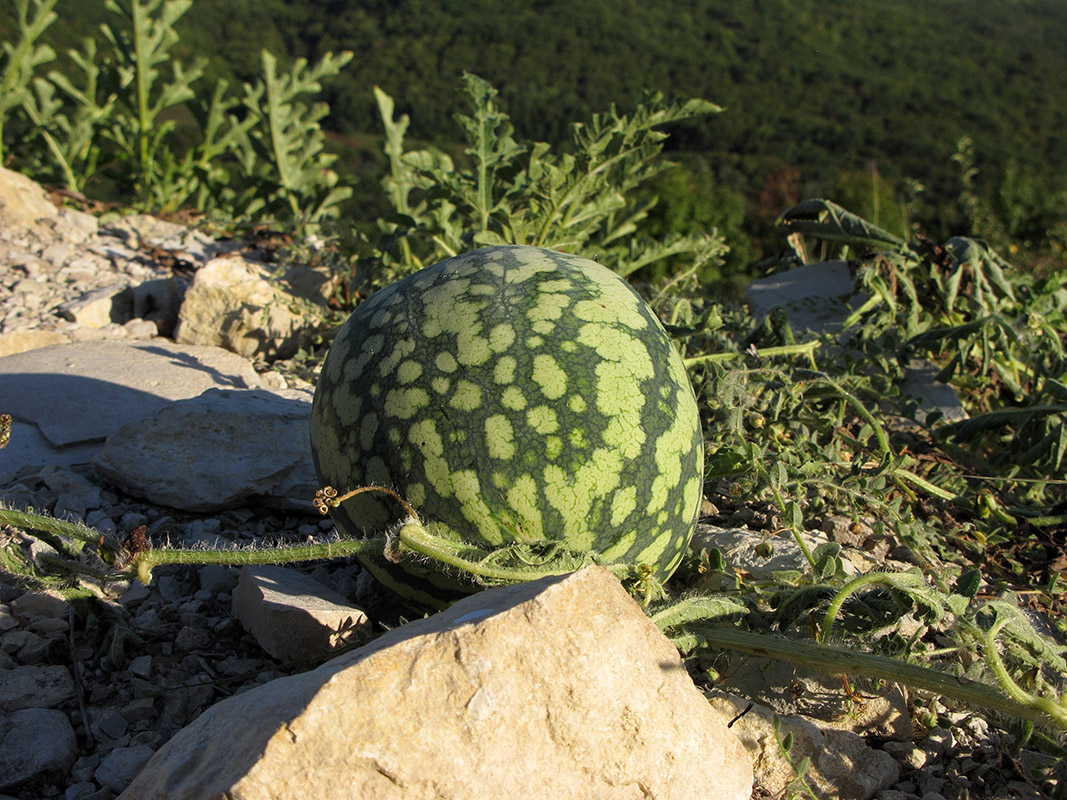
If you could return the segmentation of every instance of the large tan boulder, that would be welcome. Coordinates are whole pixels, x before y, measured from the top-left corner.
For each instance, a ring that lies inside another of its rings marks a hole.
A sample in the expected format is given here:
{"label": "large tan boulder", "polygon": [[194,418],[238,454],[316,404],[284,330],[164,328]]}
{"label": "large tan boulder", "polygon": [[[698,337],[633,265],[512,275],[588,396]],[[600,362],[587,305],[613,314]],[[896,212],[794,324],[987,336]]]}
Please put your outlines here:
{"label": "large tan boulder", "polygon": [[0,166],[0,225],[7,227],[22,225],[31,225],[41,218],[56,216],[57,207],[49,200],[45,191],[41,186],[26,176]]}
{"label": "large tan boulder", "polygon": [[409,623],[313,671],[275,681],[218,703],[164,745],[126,790],[119,800],[208,800],[212,798],[350,800],[461,798],[465,800],[536,799],[749,800],[753,782],[750,756],[691,681],[676,652],[608,571],[594,566],[574,574],[481,592],[432,617]]}

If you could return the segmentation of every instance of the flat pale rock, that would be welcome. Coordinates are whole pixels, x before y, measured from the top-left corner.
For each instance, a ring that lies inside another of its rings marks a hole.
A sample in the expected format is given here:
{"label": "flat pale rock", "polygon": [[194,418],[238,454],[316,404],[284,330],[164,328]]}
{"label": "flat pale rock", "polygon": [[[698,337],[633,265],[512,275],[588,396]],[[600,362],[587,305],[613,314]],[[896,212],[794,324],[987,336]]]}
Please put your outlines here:
{"label": "flat pale rock", "polygon": [[233,614],[267,653],[279,660],[297,662],[317,660],[329,655],[330,651],[352,639],[358,632],[370,630],[370,622],[365,612],[341,595],[309,576],[296,570],[278,566],[245,566],[233,595]]}
{"label": "flat pale rock", "polygon": [[943,422],[957,422],[969,417],[953,387],[935,379],[941,370],[936,364],[920,359],[911,359],[908,364],[903,382],[900,386],[902,394],[915,400],[918,405],[916,416],[918,423],[924,423],[927,417],[934,412],[940,412]]}
{"label": "flat pale rock", "polygon": [[574,574],[481,592],[435,616],[403,625],[361,648],[309,672],[277,680],[218,703],[164,745],[122,795],[119,800],[196,800],[229,797],[245,800],[440,799],[600,800],[654,798],[661,800],[748,800],[752,787],[751,757],[693,684],[674,649],[608,571],[594,566]]}
{"label": "flat pale rock", "polygon": [[66,343],[70,339],[69,335],[59,331],[34,329],[21,329],[0,334],[0,357],[11,355],[48,346]]}
{"label": "flat pale rock", "polygon": [[838,327],[854,309],[864,302],[864,296],[854,297],[854,278],[846,261],[835,261],[809,264],[752,281],[744,292],[754,317],[762,320],[776,308],[784,309],[794,330],[821,333]]}
{"label": "flat pale rock", "polygon": [[862,700],[854,700],[844,689],[841,677],[787,662],[734,652],[722,654],[715,667],[720,676],[715,685],[716,689],[756,701],[781,715],[801,716],[810,719],[821,728],[849,731],[858,735],[883,740],[908,740],[912,735],[912,725],[905,695],[897,685],[880,686],[861,677],[852,676],[849,682],[854,695]]}
{"label": "flat pale rock", "polygon": [[73,679],[68,669],[61,665],[32,665],[0,670],[0,711],[13,711],[30,708],[54,708],[75,697],[75,687]]}
{"label": "flat pale rock", "polygon": [[54,451],[90,444],[97,446],[123,425],[156,413],[174,401],[196,396],[210,388],[259,388],[260,380],[247,360],[219,348],[174,345],[166,342],[95,341],[44,347],[0,358],[0,413],[11,413],[16,423],[35,428],[42,439],[31,438],[14,426],[9,447],[0,450],[0,471],[15,470],[25,466],[61,463]]}
{"label": "flat pale rock", "polygon": [[[694,534],[692,548],[698,552],[702,548],[719,548],[729,569],[740,569],[757,580],[773,579],[775,571],[804,571],[810,568],[802,550],[791,534],[783,533],[772,535],[744,528],[724,528],[707,524],[698,524]],[[855,548],[843,548],[840,553],[846,574],[853,575],[877,568],[880,564]],[[813,553],[820,545],[829,543],[829,538],[825,534],[808,532],[801,535],[806,545]],[[715,586],[710,586],[706,588],[722,588]]]}
{"label": "flat pale rock", "polygon": [[210,389],[200,396],[168,404],[156,413],[127,424],[110,436],[93,463],[95,472],[131,494],[174,508],[200,512],[229,508],[257,499],[273,506],[315,514],[312,502],[317,487],[308,438],[312,390],[236,390]]}

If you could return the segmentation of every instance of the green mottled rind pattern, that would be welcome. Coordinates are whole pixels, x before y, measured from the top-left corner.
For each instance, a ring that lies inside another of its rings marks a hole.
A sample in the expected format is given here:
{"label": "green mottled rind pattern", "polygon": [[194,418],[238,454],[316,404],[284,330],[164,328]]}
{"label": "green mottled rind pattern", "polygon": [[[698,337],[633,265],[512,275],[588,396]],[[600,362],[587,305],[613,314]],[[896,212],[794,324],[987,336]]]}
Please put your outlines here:
{"label": "green mottled rind pattern", "polygon": [[[382,485],[400,492],[436,532],[480,546],[562,539],[569,549],[598,551],[606,561],[651,565],[661,580],[673,572],[689,543],[701,499],[703,445],[695,397],[681,358],[653,312],[624,279],[593,261],[533,247],[488,247],[430,266],[376,293],[349,317],[330,348],[314,398],[311,426],[313,457],[320,482],[343,492],[362,485]],[[472,588],[426,566],[368,562],[373,573],[416,606],[441,607]],[[363,493],[330,512],[341,533],[356,536],[382,532],[402,517],[400,506],[383,494]]]}

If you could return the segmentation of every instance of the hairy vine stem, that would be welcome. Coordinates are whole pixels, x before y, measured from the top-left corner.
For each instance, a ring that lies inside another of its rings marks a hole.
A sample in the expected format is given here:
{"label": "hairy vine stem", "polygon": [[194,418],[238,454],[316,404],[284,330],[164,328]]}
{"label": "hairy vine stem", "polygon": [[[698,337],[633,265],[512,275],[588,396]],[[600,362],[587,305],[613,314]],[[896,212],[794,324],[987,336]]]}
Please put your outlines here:
{"label": "hairy vine stem", "polygon": [[985,684],[954,676],[904,661],[827,645],[793,640],[741,630],[732,626],[688,625],[685,630],[700,636],[708,645],[811,667],[832,674],[859,675],[901,684],[958,700],[971,707],[979,707],[1020,719],[1046,725],[1050,724],[1067,732],[1067,708],[1063,702],[1030,695],[1021,690],[1013,697]]}

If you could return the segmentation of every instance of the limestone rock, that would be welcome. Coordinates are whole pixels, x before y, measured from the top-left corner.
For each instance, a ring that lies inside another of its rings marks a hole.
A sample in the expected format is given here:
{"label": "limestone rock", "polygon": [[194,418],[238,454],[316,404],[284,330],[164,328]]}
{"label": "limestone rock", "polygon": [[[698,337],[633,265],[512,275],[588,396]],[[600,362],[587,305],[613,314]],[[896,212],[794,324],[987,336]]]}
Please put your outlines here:
{"label": "limestone rock", "polygon": [[308,576],[293,569],[276,566],[247,566],[242,569],[238,584],[233,594],[233,614],[268,653],[278,660],[299,662],[317,660],[329,655],[332,649],[351,640],[358,632],[370,629],[370,622],[363,610],[352,604],[343,596]]}
{"label": "limestone rock", "polygon": [[[797,778],[796,766],[805,758],[810,758],[810,766],[805,776],[808,785],[819,800],[867,800],[896,782],[900,773],[899,765],[888,753],[872,748],[858,735],[842,730],[825,730],[801,717],[779,717],[780,731],[775,734],[772,710],[732,695],[720,694],[710,698],[711,704],[733,720],[731,728],[755,759],[755,784],[761,797],[785,797],[787,787]],[[788,734],[792,734],[792,746],[787,758],[780,743]]]}
{"label": "limestone rock", "polygon": [[748,800],[752,787],[751,758],[690,680],[676,652],[607,570],[594,566],[577,573],[481,592],[432,617],[409,623],[308,673],[280,679],[219,702],[164,745],[127,789],[120,800],[183,800],[227,796],[253,800],[313,797],[317,800],[462,797],[466,800],[589,798],[630,798]]}
{"label": "limestone rock", "polygon": [[939,411],[944,422],[956,422],[969,417],[954,388],[935,379],[941,368],[931,362],[920,359],[911,359],[908,363],[904,380],[900,388],[902,394],[915,400],[918,406],[915,415],[916,420],[922,425],[930,414]]}
{"label": "limestone rock", "polygon": [[794,330],[804,330],[817,334],[836,329],[854,309],[867,299],[861,296],[854,297],[854,278],[846,261],[835,261],[809,264],[752,281],[744,293],[754,316],[761,321],[776,308],[784,309]]}
{"label": "limestone rock", "polygon": [[[755,317],[761,321],[778,308],[787,314],[791,328],[805,339],[838,329],[851,313],[867,301],[867,295],[856,292],[854,272],[844,260],[809,264],[755,280],[745,290],[746,299]],[[918,402],[914,417],[921,425],[930,413],[940,411],[946,421],[956,421],[968,417],[953,387],[935,380],[939,369],[929,362],[916,359],[910,362],[900,388],[902,393]]]}
{"label": "limestone rock", "polygon": [[51,772],[66,772],[76,758],[77,739],[66,713],[55,709],[28,708],[0,715],[0,788],[12,786],[39,774]]}
{"label": "limestone rock", "polygon": [[84,293],[77,298],[60,305],[58,310],[62,317],[82,327],[100,328],[112,323],[123,324],[133,318],[133,299],[131,289],[125,281],[119,282]]}
{"label": "limestone rock", "polygon": [[66,618],[70,607],[69,601],[56,591],[27,591],[11,602],[11,613],[16,617],[26,620],[31,620],[43,617],[48,618]]}
{"label": "limestone rock", "polygon": [[30,225],[40,219],[56,215],[57,211],[56,206],[49,200],[45,191],[41,186],[26,176],[0,166],[0,226]]}
{"label": "limestone rock", "polygon": [[74,681],[68,669],[61,665],[33,665],[15,667],[11,669],[0,670],[0,711],[13,711],[29,708],[54,708],[69,700],[73,699],[75,691]]}
{"label": "limestone rock", "polygon": [[94,778],[98,783],[114,792],[120,792],[127,786],[150,759],[153,754],[153,750],[144,744],[127,747],[120,747],[113,750],[104,757],[100,764],[94,772]]}
{"label": "limestone rock", "polygon": [[191,511],[211,511],[235,506],[257,498],[272,506],[314,513],[312,502],[317,487],[307,434],[312,396],[311,390],[246,390],[212,389],[197,397],[171,404],[154,414],[129,423],[111,435],[93,463],[96,472],[125,491],[163,505]]}
{"label": "limestone rock", "polygon": [[6,356],[48,346],[68,342],[69,336],[60,331],[36,329],[24,329],[0,333],[0,357]]}
{"label": "limestone rock", "polygon": [[[323,298],[305,285],[307,268],[283,274],[274,273],[267,265],[238,256],[214,258],[197,272],[182,304],[174,339],[181,343],[221,346],[246,357],[270,360],[290,357],[296,353],[300,333],[315,326],[315,318],[308,308],[309,303],[321,304]],[[319,273],[315,273],[320,288],[327,279]],[[301,308],[300,299],[306,301]]]}
{"label": "limestone rock", "polygon": [[[759,580],[771,579],[775,572],[789,570],[807,570],[808,566],[805,556],[791,534],[769,535],[743,528],[726,528],[700,523],[694,533],[692,548],[698,552],[702,548],[719,548],[728,567],[742,570],[753,578]],[[842,548],[841,555],[845,572],[852,575],[876,568],[880,564],[856,548]],[[802,535],[808,548],[814,552],[817,547],[830,541],[826,535],[806,533]],[[701,588],[720,588],[712,585]]]}
{"label": "limestone rock", "polygon": [[[47,347],[0,358],[0,409],[14,417],[10,444],[0,451],[0,471],[17,470],[25,466],[58,463],[87,463],[106,438],[127,423],[155,414],[174,400],[195,397],[211,387],[258,388],[261,381],[247,361],[220,348],[181,346],[161,341],[141,342],[97,341]],[[77,454],[78,461],[64,460],[70,449],[91,445]]]}

